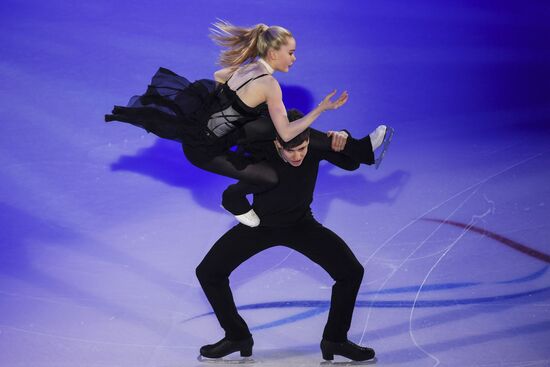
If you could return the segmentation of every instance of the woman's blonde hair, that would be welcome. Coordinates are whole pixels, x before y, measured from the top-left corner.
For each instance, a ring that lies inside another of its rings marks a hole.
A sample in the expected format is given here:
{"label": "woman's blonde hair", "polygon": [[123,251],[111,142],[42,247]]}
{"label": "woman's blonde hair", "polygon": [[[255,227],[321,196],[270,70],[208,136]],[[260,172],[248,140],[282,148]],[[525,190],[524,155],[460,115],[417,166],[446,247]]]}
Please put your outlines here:
{"label": "woman's blonde hair", "polygon": [[257,57],[265,57],[270,47],[278,51],[282,45],[287,43],[292,34],[285,28],[278,26],[268,26],[264,24],[257,24],[256,26],[249,28],[235,26],[226,21],[221,20],[213,24],[213,28],[210,29],[211,33],[211,38],[219,45],[227,49],[221,52],[219,60],[219,64],[225,67],[235,67],[245,63],[253,61]]}

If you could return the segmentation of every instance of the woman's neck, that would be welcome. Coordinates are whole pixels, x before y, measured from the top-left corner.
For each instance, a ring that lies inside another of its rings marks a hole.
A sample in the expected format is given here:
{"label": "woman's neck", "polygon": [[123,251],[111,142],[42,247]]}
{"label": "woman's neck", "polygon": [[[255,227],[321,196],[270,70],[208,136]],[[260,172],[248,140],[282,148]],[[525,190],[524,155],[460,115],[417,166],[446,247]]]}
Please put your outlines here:
{"label": "woman's neck", "polygon": [[263,58],[259,58],[258,61],[259,63],[263,65],[269,74],[273,74],[274,72],[273,66],[272,68]]}

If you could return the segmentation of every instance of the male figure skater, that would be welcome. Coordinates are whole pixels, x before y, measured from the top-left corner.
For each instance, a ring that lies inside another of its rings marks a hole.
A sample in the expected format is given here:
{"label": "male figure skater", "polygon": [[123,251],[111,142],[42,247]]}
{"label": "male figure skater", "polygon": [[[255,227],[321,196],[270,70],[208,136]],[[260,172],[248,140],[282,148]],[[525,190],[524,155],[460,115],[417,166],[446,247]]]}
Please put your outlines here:
{"label": "male figure skater", "polygon": [[[358,163],[370,165],[374,164],[375,168],[378,169],[386,153],[394,133],[394,129],[385,125],[380,125],[367,136],[360,139],[352,138],[347,131],[337,132],[329,132],[328,137],[322,132],[310,127],[310,148],[321,151],[334,151],[339,152],[351,158]],[[260,224],[260,218],[247,200],[246,195],[266,191],[266,186],[252,184],[241,180],[236,184],[230,185],[224,192],[222,196],[222,207],[232,213],[243,213],[234,216],[239,222],[248,226],[254,227]],[[253,147],[261,141],[271,141],[276,138],[276,131],[270,118],[267,116],[251,124],[245,125],[237,135],[233,143],[243,148],[240,144],[244,143],[245,147]],[[263,179],[276,182],[278,179],[271,170],[264,170],[262,174]],[[244,168],[247,164],[243,162],[239,154],[232,154],[234,165],[238,165]],[[296,109],[288,111],[289,122],[293,118],[297,119],[304,115]],[[259,154],[256,150],[251,150],[255,154]],[[345,132],[345,137],[339,134]],[[374,158],[374,151],[378,152]]]}
{"label": "male figure skater", "polygon": [[[229,285],[229,274],[242,263],[257,253],[277,245],[287,246],[303,254],[326,270],[335,281],[332,289],[331,306],[320,346],[324,360],[333,360],[335,353],[358,362],[374,358],[374,349],[358,346],[347,339],[357,294],[363,277],[364,269],[343,240],[315,220],[310,209],[318,172],[319,161],[326,160],[346,170],[356,170],[360,163],[341,153],[309,149],[309,129],[286,143],[279,138],[273,142],[262,143],[260,147],[265,157],[277,172],[279,180],[277,187],[262,193],[255,193],[252,206],[261,219],[260,226],[254,227],[238,224],[223,235],[214,245],[196,269],[198,279],[225,333],[225,337],[216,343],[203,346],[200,350],[201,357],[220,358],[237,351],[244,357],[251,356],[253,344],[252,336],[246,323],[238,313]],[[340,138],[349,136],[346,131],[335,134]],[[369,163],[375,163],[373,154]]]}

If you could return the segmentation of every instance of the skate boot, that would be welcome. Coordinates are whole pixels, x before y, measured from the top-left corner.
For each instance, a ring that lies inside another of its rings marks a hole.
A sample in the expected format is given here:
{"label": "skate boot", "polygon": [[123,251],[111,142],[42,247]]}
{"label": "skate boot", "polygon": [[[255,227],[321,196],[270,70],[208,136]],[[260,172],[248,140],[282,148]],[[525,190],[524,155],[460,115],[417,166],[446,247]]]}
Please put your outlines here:
{"label": "skate boot", "polygon": [[218,343],[202,346],[200,349],[200,353],[199,360],[201,357],[210,358],[222,358],[226,356],[235,352],[240,352],[240,357],[250,357],[252,354],[252,349],[254,343],[252,337],[247,337],[249,338],[237,341],[229,340],[224,338],[217,342]]}
{"label": "skate boot", "polygon": [[250,227],[257,227],[260,223],[260,219],[251,206],[247,198],[239,190],[234,189],[238,188],[238,184],[229,185],[222,195],[222,203],[221,207],[234,215],[238,222]]}
{"label": "skate boot", "polygon": [[369,134],[372,146],[373,152],[375,152],[378,148],[382,148],[378,153],[378,155],[375,159],[375,168],[378,169],[386,153],[394,134],[394,129],[388,126],[384,125],[379,125],[374,131]]}
{"label": "skate boot", "polygon": [[366,347],[362,347],[355,344],[348,340],[341,342],[333,342],[323,339],[320,345],[322,353],[323,359],[330,361],[334,360],[334,355],[339,355],[354,361],[364,361],[372,359],[375,357],[375,352],[373,349]]}
{"label": "skate boot", "polygon": [[237,215],[235,215],[235,218],[241,223],[247,226],[252,227],[257,227],[260,223],[260,219],[253,209],[250,209],[249,211],[243,214]]}

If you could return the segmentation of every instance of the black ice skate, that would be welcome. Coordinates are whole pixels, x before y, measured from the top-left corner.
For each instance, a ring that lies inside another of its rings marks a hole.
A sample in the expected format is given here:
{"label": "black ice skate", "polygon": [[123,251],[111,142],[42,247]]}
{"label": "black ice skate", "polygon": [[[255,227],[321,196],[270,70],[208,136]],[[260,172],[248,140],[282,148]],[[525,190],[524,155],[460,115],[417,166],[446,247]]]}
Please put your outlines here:
{"label": "black ice skate", "polygon": [[[206,345],[200,348],[200,353],[198,360],[202,362],[211,362],[215,363],[219,362],[225,364],[229,363],[233,364],[246,363],[252,363],[255,361],[250,357],[252,356],[253,340],[250,336],[249,338],[237,341],[229,340],[224,338],[214,344]],[[242,359],[224,358],[235,352],[239,352]]]}
{"label": "black ice skate", "polygon": [[331,361],[334,359],[334,355],[339,355],[349,359],[353,361],[365,361],[373,359],[375,356],[375,351],[371,348],[359,346],[348,340],[341,342],[333,342],[323,339],[320,346],[321,348],[323,359],[327,361]]}

